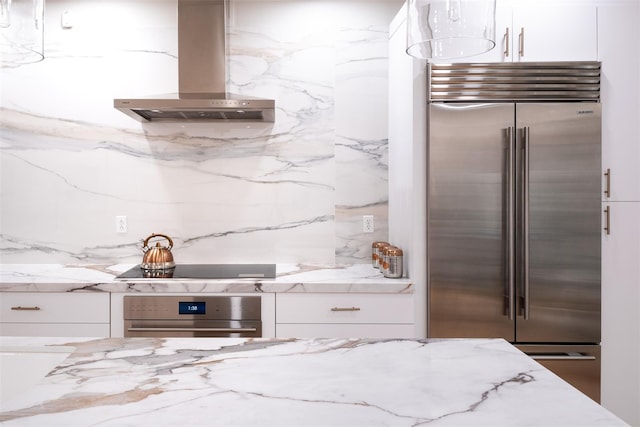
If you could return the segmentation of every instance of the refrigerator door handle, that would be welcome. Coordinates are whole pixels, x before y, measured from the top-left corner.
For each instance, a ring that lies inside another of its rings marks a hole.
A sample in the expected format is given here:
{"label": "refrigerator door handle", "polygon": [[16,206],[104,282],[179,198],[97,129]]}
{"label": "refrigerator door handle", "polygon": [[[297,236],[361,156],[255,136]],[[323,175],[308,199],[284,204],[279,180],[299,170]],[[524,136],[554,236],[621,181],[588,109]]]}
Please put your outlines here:
{"label": "refrigerator door handle", "polygon": [[507,130],[507,193],[507,236],[506,240],[507,250],[507,264],[508,268],[506,276],[507,280],[507,291],[506,312],[509,320],[514,320],[515,304],[515,282],[516,269],[515,238],[515,177],[516,169],[514,128],[510,126]]}
{"label": "refrigerator door handle", "polygon": [[596,357],[594,356],[582,353],[577,353],[569,352],[571,353],[557,354],[558,353],[542,354],[538,353],[534,354],[527,354],[535,360],[596,360]]}
{"label": "refrigerator door handle", "polygon": [[529,189],[530,170],[529,166],[530,158],[530,127],[523,127],[523,154],[522,159],[523,163],[522,198],[522,245],[523,293],[523,312],[524,320],[529,320],[530,311],[529,308],[529,295],[530,291],[529,280]]}

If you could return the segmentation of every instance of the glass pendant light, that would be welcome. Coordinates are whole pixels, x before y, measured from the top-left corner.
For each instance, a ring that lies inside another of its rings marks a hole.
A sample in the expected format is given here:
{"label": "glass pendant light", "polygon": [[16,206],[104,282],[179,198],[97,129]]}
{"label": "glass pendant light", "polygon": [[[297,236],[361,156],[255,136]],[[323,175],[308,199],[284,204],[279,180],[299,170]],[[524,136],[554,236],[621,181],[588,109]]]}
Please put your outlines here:
{"label": "glass pendant light", "polygon": [[44,57],[43,45],[44,35],[44,0],[0,0],[0,59],[2,67],[14,67],[25,64],[41,61]]}
{"label": "glass pendant light", "polygon": [[468,57],[484,53],[495,47],[495,0],[408,0],[407,30],[407,53],[413,57],[431,60],[443,60]]}

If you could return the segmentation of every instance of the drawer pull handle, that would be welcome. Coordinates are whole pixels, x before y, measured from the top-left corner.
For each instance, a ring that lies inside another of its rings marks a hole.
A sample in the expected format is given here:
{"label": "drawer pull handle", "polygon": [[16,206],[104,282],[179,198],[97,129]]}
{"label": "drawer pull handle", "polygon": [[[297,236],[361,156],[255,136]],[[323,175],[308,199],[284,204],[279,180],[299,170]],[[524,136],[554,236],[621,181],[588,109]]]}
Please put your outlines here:
{"label": "drawer pull handle", "polygon": [[40,309],[41,308],[37,306],[29,307],[13,306],[15,307],[11,307],[11,310],[20,311],[39,311]]}
{"label": "drawer pull handle", "polygon": [[360,309],[361,308],[353,306],[355,307],[335,307],[331,308],[331,311],[335,312],[352,311],[360,311]]}

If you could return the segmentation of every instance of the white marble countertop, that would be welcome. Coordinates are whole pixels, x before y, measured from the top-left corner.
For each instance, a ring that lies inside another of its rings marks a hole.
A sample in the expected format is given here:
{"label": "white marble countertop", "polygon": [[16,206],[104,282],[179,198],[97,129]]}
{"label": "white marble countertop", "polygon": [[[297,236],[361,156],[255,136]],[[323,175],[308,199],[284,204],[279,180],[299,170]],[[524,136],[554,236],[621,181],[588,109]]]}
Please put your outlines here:
{"label": "white marble countertop", "polygon": [[284,264],[276,265],[276,279],[268,279],[184,280],[168,279],[116,280],[116,276],[134,266],[130,264],[107,265],[17,264],[0,264],[0,292],[74,292],[93,291],[116,292],[274,292],[340,292],[413,293],[413,282],[407,278],[392,279],[386,278],[369,264],[359,264],[344,266],[319,266]]}
{"label": "white marble countertop", "polygon": [[40,346],[48,340],[56,346],[75,347],[75,351],[33,387],[1,403],[0,422],[4,426],[98,426],[206,426],[427,426],[581,426],[626,426],[622,421],[511,345],[501,339],[409,340],[315,339],[310,340],[171,338],[81,339],[0,337],[2,351],[23,346]]}

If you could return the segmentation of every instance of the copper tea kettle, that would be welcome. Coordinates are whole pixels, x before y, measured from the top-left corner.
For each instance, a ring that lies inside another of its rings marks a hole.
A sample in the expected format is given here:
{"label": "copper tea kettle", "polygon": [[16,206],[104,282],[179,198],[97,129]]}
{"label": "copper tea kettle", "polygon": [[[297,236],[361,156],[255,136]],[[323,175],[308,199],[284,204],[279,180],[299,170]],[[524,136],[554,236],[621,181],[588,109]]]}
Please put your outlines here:
{"label": "copper tea kettle", "polygon": [[[175,265],[174,259],[171,250],[173,243],[172,239],[168,235],[154,233],[147,237],[144,241],[142,249],[144,253],[143,259],[140,267],[145,270],[158,270],[173,269]],[[169,243],[168,247],[164,247],[160,245],[160,242],[156,242],[155,246],[150,248],[148,245],[149,240],[155,237],[164,237]]]}

